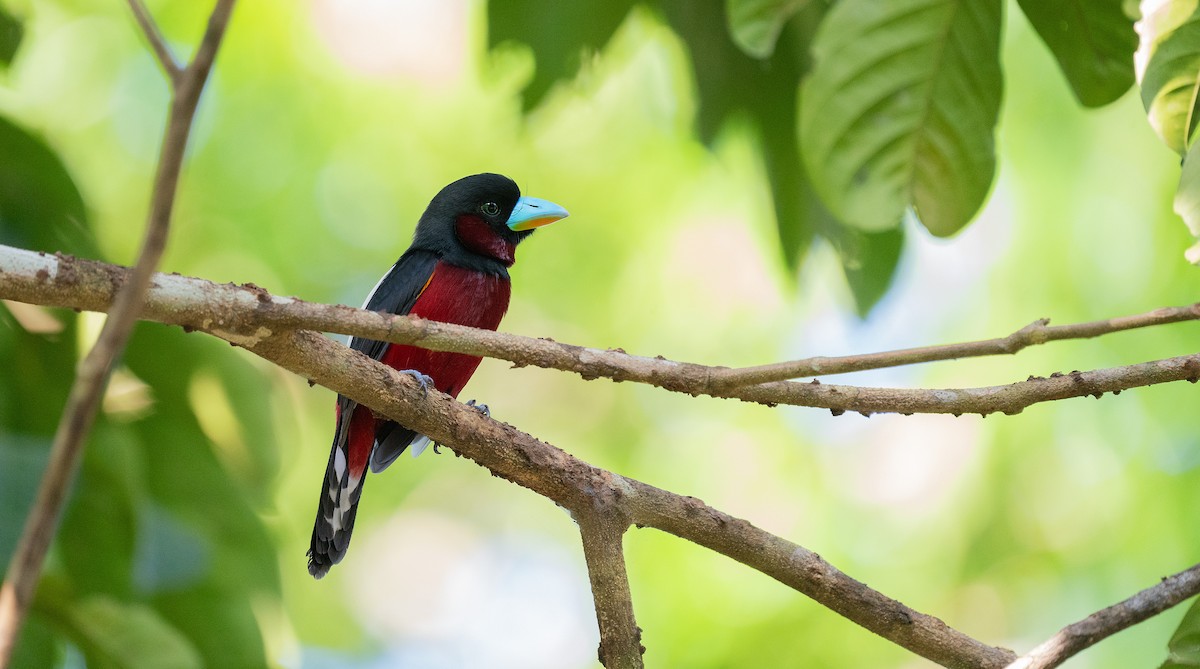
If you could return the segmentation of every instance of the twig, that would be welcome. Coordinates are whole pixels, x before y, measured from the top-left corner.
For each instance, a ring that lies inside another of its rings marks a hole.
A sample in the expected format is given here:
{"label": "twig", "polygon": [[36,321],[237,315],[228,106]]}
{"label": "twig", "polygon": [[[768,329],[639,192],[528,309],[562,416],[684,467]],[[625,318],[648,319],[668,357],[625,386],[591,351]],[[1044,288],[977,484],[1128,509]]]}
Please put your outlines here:
{"label": "twig", "polygon": [[1119,603],[1092,614],[1083,619],[1064,628],[1047,641],[1010,664],[1006,669],[1051,669],[1060,665],[1072,656],[1114,634],[1159,614],[1200,593],[1200,563],[1186,570],[1173,575]]}
{"label": "twig", "polygon": [[183,69],[174,58],[161,33],[142,0],[128,0],[131,11],[165,73],[174,87],[183,73]]}
{"label": "twig", "polygon": [[[398,316],[277,297],[254,285],[217,284],[199,279],[158,274],[146,300],[142,318],[197,329],[216,329],[228,337],[260,337],[284,329],[301,328],[335,332],[440,350],[506,359],[517,365],[529,365],[575,372],[588,379],[601,377],[645,383],[681,393],[710,395],[770,405],[785,404],[864,413],[1018,413],[1032,404],[1075,397],[1095,396],[1158,383],[1200,379],[1200,353],[1114,368],[1037,377],[1002,386],[958,389],[900,389],[797,382],[778,382],[718,391],[712,379],[722,368],[650,358],[441,323],[408,316]],[[104,311],[129,270],[117,266],[64,256],[51,256],[0,246],[0,297],[53,306]]]}
{"label": "twig", "polygon": [[641,629],[636,625],[621,539],[629,525],[627,521],[614,519],[612,514],[579,511],[575,515],[579,527],[592,590],[600,633],[598,656],[601,663],[607,669],[642,669],[644,648],[641,644]]}
{"label": "twig", "polygon": [[491,471],[495,475],[532,490],[577,514],[597,506],[616,507],[641,526],[658,528],[712,549],[765,573],[888,640],[952,669],[1000,669],[1016,658],[1013,652],[986,645],[949,627],[936,618],[921,614],[849,577],[812,552],[708,506],[694,498],[681,496],[595,467],[506,424],[499,423],[435,390],[424,391],[417,381],[312,331],[288,331],[244,338],[226,333],[220,336],[285,369],[346,396],[441,443]]}
{"label": "twig", "polygon": [[[171,76],[170,59],[164,61],[174,92],[152,194],[145,236],[136,265],[116,293],[109,315],[94,347],[81,362],[52,445],[49,462],[0,591],[0,669],[9,664],[40,575],[45,556],[54,537],[69,487],[76,475],[86,441],[114,362],[124,349],[165,245],[180,171],[195,110],[233,6],[233,0],[218,0],[194,62],[178,76]],[[153,46],[166,50],[150,18],[136,2],[130,4]]]}
{"label": "twig", "polygon": [[1096,321],[1058,326],[1049,326],[1049,319],[1040,319],[1005,337],[979,341],[920,347],[884,352],[834,357],[814,357],[759,366],[721,370],[715,374],[714,383],[722,389],[823,375],[829,375],[929,362],[984,356],[1014,354],[1030,346],[1061,340],[1090,338],[1126,330],[1200,319],[1200,302],[1188,306],[1160,308],[1146,313]]}

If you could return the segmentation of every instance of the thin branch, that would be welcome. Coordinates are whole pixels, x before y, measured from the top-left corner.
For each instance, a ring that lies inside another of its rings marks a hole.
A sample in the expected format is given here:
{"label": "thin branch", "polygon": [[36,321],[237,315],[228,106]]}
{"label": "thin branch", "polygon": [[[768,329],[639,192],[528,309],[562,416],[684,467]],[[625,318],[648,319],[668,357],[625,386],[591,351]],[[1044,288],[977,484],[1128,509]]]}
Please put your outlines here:
{"label": "thin branch", "polygon": [[128,0],[131,11],[157,59],[171,83],[173,88],[183,74],[183,68],[177,63],[157,25],[142,0]]}
{"label": "thin branch", "polygon": [[[194,329],[216,329],[228,337],[260,337],[284,329],[302,328],[341,333],[438,350],[506,359],[517,365],[530,365],[579,373],[586,379],[605,377],[618,381],[634,381],[693,395],[706,394],[769,405],[784,404],[863,413],[1014,414],[1033,404],[1076,397],[1096,396],[1159,383],[1200,379],[1200,353],[1114,368],[1035,377],[1008,385],[958,389],[911,389],[875,388],[817,383],[777,382],[720,391],[713,379],[723,368],[651,358],[429,321],[415,317],[390,315],[275,296],[254,285],[237,286],[160,273],[147,297],[142,318]],[[105,311],[128,269],[66,256],[52,256],[0,246],[0,298],[53,306]]]}
{"label": "thin branch", "polygon": [[642,669],[644,648],[641,644],[641,631],[635,620],[622,543],[622,538],[628,526],[628,521],[612,519],[616,514],[577,512],[575,516],[579,527],[592,590],[600,633],[598,656],[601,663],[607,669]]}
{"label": "thin branch", "polygon": [[815,553],[692,499],[599,469],[506,424],[500,423],[434,389],[425,391],[416,380],[314,332],[300,330],[245,337],[222,331],[219,336],[285,369],[346,396],[449,447],[505,479],[529,489],[572,511],[577,516],[596,507],[618,509],[643,526],[657,528],[715,550],[765,573],[888,640],[952,669],[1002,669],[1016,657],[1012,651],[988,646],[849,577]]}
{"label": "thin branch", "polygon": [[77,473],[83,450],[116,358],[123,352],[165,245],[182,163],[195,110],[233,6],[233,0],[218,0],[194,62],[180,77],[171,79],[176,93],[170,108],[151,200],[146,232],[136,265],[115,294],[112,307],[95,345],[80,364],[55,436],[46,470],[0,591],[0,669],[8,666],[38,581],[46,554],[54,538],[68,491]]}
{"label": "thin branch", "polygon": [[1084,339],[1127,330],[1200,319],[1200,302],[1188,306],[1160,308],[1149,312],[1104,320],[1050,327],[1048,318],[1040,319],[1005,337],[978,341],[920,347],[884,352],[834,357],[822,356],[758,366],[723,370],[716,373],[714,381],[719,388],[731,389],[736,387],[824,375],[829,375],[961,358],[1014,354],[1030,346],[1070,339]]}
{"label": "thin branch", "polygon": [[1200,593],[1200,563],[1186,570],[1173,575],[1119,603],[1094,613],[1083,619],[1064,628],[1048,640],[1027,654],[1008,665],[1007,669],[1053,669],[1083,650],[1114,634],[1163,612]]}

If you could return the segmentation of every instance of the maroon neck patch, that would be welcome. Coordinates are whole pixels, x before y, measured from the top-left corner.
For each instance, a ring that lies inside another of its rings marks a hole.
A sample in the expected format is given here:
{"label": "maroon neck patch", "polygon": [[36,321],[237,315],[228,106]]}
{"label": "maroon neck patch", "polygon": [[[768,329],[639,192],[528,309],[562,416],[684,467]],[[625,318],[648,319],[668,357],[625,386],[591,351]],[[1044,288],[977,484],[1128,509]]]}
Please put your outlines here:
{"label": "maroon neck patch", "polygon": [[457,218],[455,229],[459,241],[469,250],[475,253],[493,258],[501,262],[506,266],[512,266],[515,261],[515,245],[497,234],[485,220],[473,215],[462,215]]}

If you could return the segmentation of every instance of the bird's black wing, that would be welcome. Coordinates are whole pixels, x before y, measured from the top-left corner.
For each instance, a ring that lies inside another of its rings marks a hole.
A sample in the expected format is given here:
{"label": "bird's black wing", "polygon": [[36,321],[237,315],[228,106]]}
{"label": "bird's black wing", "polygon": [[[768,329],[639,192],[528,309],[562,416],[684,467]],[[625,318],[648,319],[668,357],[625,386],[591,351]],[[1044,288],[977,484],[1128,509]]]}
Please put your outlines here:
{"label": "bird's black wing", "polygon": [[[433,252],[410,248],[380,281],[367,299],[363,309],[399,314],[408,314],[429,282],[439,258]],[[391,421],[378,421],[375,435],[376,445],[370,460],[371,469],[374,473],[382,471],[402,453],[420,435]],[[350,340],[350,347],[380,361],[388,347],[389,343],[355,337]],[[350,399],[339,396],[343,416],[348,415],[354,404]]]}
{"label": "bird's black wing", "polygon": [[[410,312],[413,306],[431,278],[439,257],[432,252],[418,249],[410,249],[404,253],[388,272],[377,284],[363,305],[363,309],[403,315]],[[379,361],[389,344],[373,340],[351,337],[349,347]]]}

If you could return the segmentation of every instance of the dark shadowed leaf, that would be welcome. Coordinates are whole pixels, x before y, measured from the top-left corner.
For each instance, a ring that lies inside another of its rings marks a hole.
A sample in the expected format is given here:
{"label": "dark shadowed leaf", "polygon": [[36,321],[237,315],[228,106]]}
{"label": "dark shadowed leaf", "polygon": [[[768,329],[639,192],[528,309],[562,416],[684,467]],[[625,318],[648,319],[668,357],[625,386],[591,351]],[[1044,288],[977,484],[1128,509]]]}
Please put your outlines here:
{"label": "dark shadowed leaf", "polygon": [[730,33],[735,43],[747,54],[756,58],[768,58],[773,52],[779,35],[785,25],[809,0],[726,0],[726,12]]}
{"label": "dark shadowed leaf", "polygon": [[814,48],[816,63],[804,86],[799,135],[809,173],[818,193],[838,219],[869,232],[895,227],[906,208],[913,205],[923,225],[938,236],[956,233],[974,216],[988,194],[995,166],[993,133],[1003,86],[998,58],[1001,11],[1000,0],[842,0],[832,7],[819,29]]}
{"label": "dark shadowed leaf", "polygon": [[1161,665],[1160,669],[1193,669],[1200,666],[1200,600],[1196,600],[1185,615],[1179,626],[1168,643],[1169,658]]}
{"label": "dark shadowed leaf", "polygon": [[488,36],[489,48],[509,40],[527,44],[534,53],[536,68],[533,78],[525,90],[524,101],[526,108],[532,108],[542,100],[556,82],[573,78],[579,70],[586,54],[600,50],[615,32],[635,3],[630,0],[579,0],[571,2],[549,3],[536,0],[494,0],[488,3]]}
{"label": "dark shadowed leaf", "polygon": [[1054,54],[1076,97],[1083,105],[1093,107],[1105,105],[1119,98],[1134,82],[1133,55],[1138,39],[1134,27],[1134,18],[1127,15],[1124,8],[1125,0],[1017,0],[1020,7],[1040,36]]}
{"label": "dark shadowed leaf", "polygon": [[93,432],[70,503],[65,513],[58,541],[63,561],[76,589],[83,594],[103,594],[126,600],[133,595],[131,580],[133,553],[138,537],[137,506],[139,502],[138,491],[144,468],[140,461],[137,445],[127,430],[114,427],[101,420]]}
{"label": "dark shadowed leaf", "polygon": [[689,48],[698,97],[698,131],[703,141],[710,142],[728,120],[738,115],[750,118],[759,134],[764,161],[770,184],[783,255],[790,269],[797,267],[814,234],[836,224],[813,193],[801,160],[795,134],[797,88],[799,79],[808,66],[808,45],[823,10],[814,3],[807,7],[784,28],[769,60],[751,58],[734,44],[725,27],[724,11],[719,1],[689,2],[666,0],[660,4],[667,21]]}
{"label": "dark shadowed leaf", "polygon": [[1200,84],[1200,12],[1192,3],[1165,2],[1144,17],[1139,30],[1140,42],[1135,62],[1141,79],[1141,97],[1152,126],[1166,145],[1182,156],[1186,155],[1195,131],[1197,120],[1197,88]]}
{"label": "dark shadowed leaf", "polygon": [[9,13],[0,4],[0,68],[10,65],[23,38],[23,27],[20,21]]}
{"label": "dark shadowed leaf", "polygon": [[855,301],[856,310],[859,316],[865,318],[871,310],[886,293],[894,277],[901,255],[904,239],[903,226],[898,226],[892,229],[876,233],[868,233],[850,228],[842,228],[842,235],[831,239],[842,258],[843,270]]}
{"label": "dark shadowed leaf", "polygon": [[59,157],[40,140],[0,116],[0,243],[41,251],[60,251],[97,257],[94,241],[86,226],[86,214],[82,198]]}

